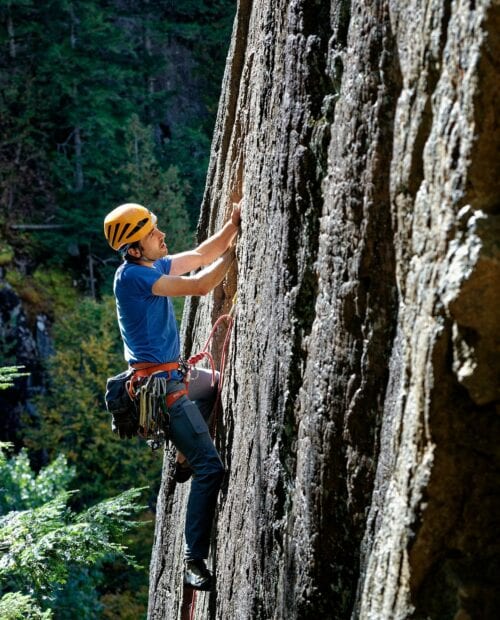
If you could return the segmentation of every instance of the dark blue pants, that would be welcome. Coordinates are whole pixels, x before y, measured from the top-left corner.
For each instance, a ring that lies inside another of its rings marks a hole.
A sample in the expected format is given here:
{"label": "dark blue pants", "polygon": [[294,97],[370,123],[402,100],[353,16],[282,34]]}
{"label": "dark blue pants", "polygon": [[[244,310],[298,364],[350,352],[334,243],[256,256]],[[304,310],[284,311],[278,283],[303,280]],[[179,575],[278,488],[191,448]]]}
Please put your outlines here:
{"label": "dark blue pants", "polygon": [[[209,550],[210,536],[217,498],[224,474],[224,468],[218,453],[210,436],[207,421],[215,401],[217,388],[210,386],[211,372],[195,370],[189,386],[189,397],[183,396],[169,409],[170,417],[170,439],[174,445],[188,460],[193,472],[185,522],[185,560],[207,559]],[[169,393],[182,388],[182,382],[170,381],[167,389]]]}

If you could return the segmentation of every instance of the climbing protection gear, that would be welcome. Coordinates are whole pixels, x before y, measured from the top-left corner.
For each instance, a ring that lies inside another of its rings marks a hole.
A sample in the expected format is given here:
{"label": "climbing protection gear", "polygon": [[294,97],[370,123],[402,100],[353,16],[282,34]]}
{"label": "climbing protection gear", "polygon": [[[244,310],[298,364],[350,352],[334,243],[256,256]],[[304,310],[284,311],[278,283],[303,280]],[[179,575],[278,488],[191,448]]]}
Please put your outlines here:
{"label": "climbing protection gear", "polygon": [[153,450],[158,449],[163,443],[168,441],[169,417],[166,400],[168,379],[164,377],[159,377],[152,375],[139,386],[139,433]]}
{"label": "climbing protection gear", "polygon": [[139,414],[137,404],[129,395],[128,386],[133,375],[133,370],[129,369],[128,370],[107,379],[105,397],[106,408],[112,417],[112,431],[120,436],[120,438],[130,438],[136,435],[139,428]]}
{"label": "climbing protection gear", "polygon": [[[180,371],[183,375],[186,369],[182,363],[175,362],[166,364],[146,363],[133,365],[127,370],[117,375],[107,379],[105,397],[106,407],[112,417],[112,430],[122,438],[131,438],[139,434],[145,439],[152,449],[156,449],[168,440],[168,429],[169,423],[168,408],[187,392],[186,386],[172,393],[167,393],[167,384],[171,371]],[[167,373],[167,377],[155,376],[159,373]]]}
{"label": "climbing protection gear", "polygon": [[104,234],[110,246],[117,251],[122,250],[127,246],[141,239],[151,232],[155,226],[157,221],[156,216],[147,209],[139,204],[127,203],[116,208],[107,215],[104,221]]}
{"label": "climbing protection gear", "polygon": [[[169,434],[169,417],[168,410],[178,399],[187,394],[187,388],[185,384],[180,389],[169,393],[167,386],[173,371],[185,373],[185,368],[182,362],[170,362],[165,364],[147,363],[132,364],[133,375],[128,385],[130,398],[139,400],[139,435],[145,439],[150,447],[154,450],[158,449],[162,444],[168,442]],[[158,376],[159,372],[168,376]]]}

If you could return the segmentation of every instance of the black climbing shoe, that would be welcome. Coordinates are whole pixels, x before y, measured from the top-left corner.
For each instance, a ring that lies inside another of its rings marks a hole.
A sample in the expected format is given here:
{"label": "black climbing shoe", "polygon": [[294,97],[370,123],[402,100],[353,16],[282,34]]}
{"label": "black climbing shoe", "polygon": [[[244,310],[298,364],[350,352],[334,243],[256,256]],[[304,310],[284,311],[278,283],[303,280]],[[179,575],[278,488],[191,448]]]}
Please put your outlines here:
{"label": "black climbing shoe", "polygon": [[175,464],[175,469],[173,477],[177,483],[183,483],[187,481],[191,476],[193,472],[187,461],[185,461],[181,464],[177,460]]}
{"label": "black climbing shoe", "polygon": [[198,560],[190,560],[185,562],[184,586],[194,589],[204,591],[210,591],[212,584],[212,575],[206,566],[204,560],[200,559]]}

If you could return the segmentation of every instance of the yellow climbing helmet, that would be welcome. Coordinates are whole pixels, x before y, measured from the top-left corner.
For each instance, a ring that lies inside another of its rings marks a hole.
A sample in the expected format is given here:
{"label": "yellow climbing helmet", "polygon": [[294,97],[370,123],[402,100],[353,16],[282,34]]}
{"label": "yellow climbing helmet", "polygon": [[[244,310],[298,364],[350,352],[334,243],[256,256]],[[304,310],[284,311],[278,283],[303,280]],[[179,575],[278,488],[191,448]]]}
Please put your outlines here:
{"label": "yellow climbing helmet", "polygon": [[153,229],[156,224],[157,220],[156,216],[147,209],[139,204],[127,203],[116,208],[107,215],[104,221],[104,234],[110,246],[115,250],[119,250],[143,238]]}

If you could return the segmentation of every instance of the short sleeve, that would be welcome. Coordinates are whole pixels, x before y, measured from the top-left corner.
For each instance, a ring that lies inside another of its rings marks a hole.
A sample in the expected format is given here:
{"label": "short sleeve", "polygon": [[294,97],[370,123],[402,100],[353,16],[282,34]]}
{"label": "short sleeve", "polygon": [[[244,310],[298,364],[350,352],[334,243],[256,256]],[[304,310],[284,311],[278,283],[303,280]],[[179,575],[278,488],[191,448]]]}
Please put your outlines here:
{"label": "short sleeve", "polygon": [[160,271],[162,275],[169,275],[170,273],[171,268],[172,260],[171,256],[167,256],[160,259],[154,263],[154,267]]}

